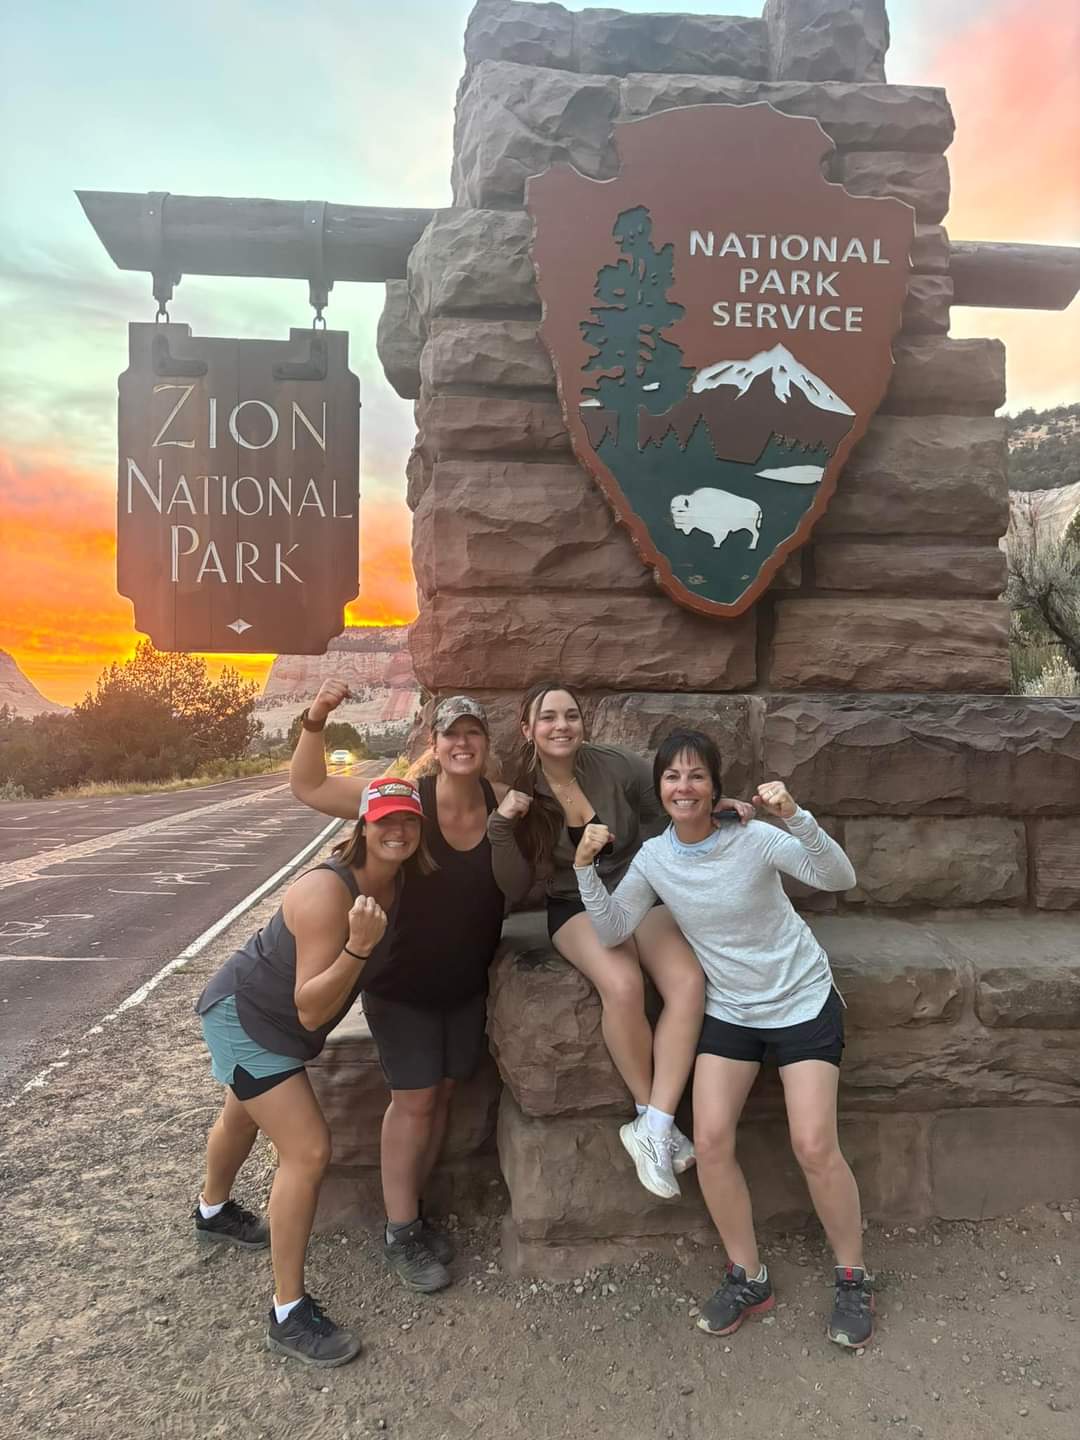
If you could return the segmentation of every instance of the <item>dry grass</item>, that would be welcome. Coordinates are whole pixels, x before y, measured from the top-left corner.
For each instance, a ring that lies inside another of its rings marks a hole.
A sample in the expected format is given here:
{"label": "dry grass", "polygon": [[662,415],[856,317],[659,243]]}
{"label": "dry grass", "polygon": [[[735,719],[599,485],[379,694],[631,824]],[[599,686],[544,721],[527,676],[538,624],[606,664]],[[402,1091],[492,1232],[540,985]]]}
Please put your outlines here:
{"label": "dry grass", "polygon": [[225,781],[268,773],[287,773],[288,765],[282,762],[256,762],[246,759],[225,771],[155,782],[136,782],[110,781],[90,782],[74,787],[53,792],[47,799],[78,799],[112,797],[173,792],[214,785]]}

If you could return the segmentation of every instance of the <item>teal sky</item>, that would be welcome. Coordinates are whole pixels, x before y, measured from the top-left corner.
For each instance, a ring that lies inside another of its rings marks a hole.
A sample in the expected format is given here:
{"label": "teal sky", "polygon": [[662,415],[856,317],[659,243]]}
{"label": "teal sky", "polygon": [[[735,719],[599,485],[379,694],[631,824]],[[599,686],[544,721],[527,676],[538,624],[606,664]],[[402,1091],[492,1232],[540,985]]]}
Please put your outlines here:
{"label": "teal sky", "polygon": [[[452,116],[470,0],[310,0],[302,6],[277,0],[188,0],[181,6],[110,0],[39,0],[7,12],[5,82],[0,105],[7,145],[0,185],[0,440],[8,448],[61,453],[73,463],[109,469],[115,458],[115,377],[126,365],[126,322],[153,316],[148,277],[114,269],[73,196],[76,188],[319,199],[365,204],[441,206],[448,203]],[[382,286],[338,285],[327,314],[331,326],[350,329],[352,364],[362,382],[364,467],[369,485],[396,489],[412,434],[411,408],[389,390],[374,355],[374,333],[382,303]],[[170,313],[198,333],[279,336],[310,318],[303,283],[186,277]],[[915,78],[929,38],[941,41],[943,12],[951,29],[979,10],[984,0],[892,0],[891,79]],[[760,14],[760,0],[624,1],[621,9]]]}

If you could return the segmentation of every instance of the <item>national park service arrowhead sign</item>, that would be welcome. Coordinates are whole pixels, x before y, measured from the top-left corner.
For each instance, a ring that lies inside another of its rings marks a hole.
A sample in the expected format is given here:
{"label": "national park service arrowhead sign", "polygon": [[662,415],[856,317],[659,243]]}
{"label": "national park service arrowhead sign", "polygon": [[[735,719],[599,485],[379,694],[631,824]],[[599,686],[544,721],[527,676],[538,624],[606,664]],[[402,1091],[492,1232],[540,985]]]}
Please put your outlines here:
{"label": "national park service arrowhead sign", "polygon": [[555,364],[561,402],[575,453],[600,486],[663,587],[680,603],[705,614],[736,616],[762,592],[787,556],[805,542],[835,489],[838,474],[886,392],[906,289],[915,212],[900,200],[855,197],[824,179],[820,164],[833,145],[815,119],[783,115],[767,104],[688,106],[614,127],[620,171],[611,181],[593,181],[560,164],[528,182],[527,206],[536,226],[532,252],[543,306],[541,333]]}

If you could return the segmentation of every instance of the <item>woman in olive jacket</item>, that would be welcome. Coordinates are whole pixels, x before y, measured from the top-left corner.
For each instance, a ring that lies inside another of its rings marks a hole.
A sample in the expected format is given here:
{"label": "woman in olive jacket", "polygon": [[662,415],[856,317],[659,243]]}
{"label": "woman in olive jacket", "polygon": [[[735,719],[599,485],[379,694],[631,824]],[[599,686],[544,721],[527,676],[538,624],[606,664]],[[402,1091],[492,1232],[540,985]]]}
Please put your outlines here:
{"label": "woman in olive jacket", "polygon": [[[575,849],[587,824],[604,823],[613,838],[596,860],[597,872],[608,890],[618,884],[642,843],[668,824],[653,789],[651,769],[645,760],[619,747],[588,742],[580,702],[567,686],[553,682],[534,686],[523,698],[519,718],[523,746],[518,777],[488,820],[495,876],[503,892],[514,898],[524,895],[536,875],[546,880],[548,931],[556,950],[594,985],[601,999],[603,1036],[612,1059],[633,1097],[638,1117],[619,1131],[643,1186],[663,1199],[680,1196],[677,1175],[694,1163],[693,1146],[674,1124],[674,1112],[688,1081],[704,1012],[704,976],[696,958],[665,906],[654,906],[628,941],[610,948],[600,940],[580,898],[573,868]],[[664,1003],[654,1034],[645,1013],[644,973],[652,979]],[[753,808],[716,797],[717,804],[737,808],[741,820],[751,817]]]}

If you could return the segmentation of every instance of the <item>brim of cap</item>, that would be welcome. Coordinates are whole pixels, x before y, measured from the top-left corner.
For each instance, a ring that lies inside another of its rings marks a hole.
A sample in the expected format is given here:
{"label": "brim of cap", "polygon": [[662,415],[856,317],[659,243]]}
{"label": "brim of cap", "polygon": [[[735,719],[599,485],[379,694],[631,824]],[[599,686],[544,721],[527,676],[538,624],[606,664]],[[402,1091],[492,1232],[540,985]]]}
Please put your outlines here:
{"label": "brim of cap", "polygon": [[404,813],[414,815],[422,819],[424,815],[422,808],[417,802],[406,799],[389,797],[384,801],[375,801],[361,818],[370,821],[377,821],[396,813]]}

